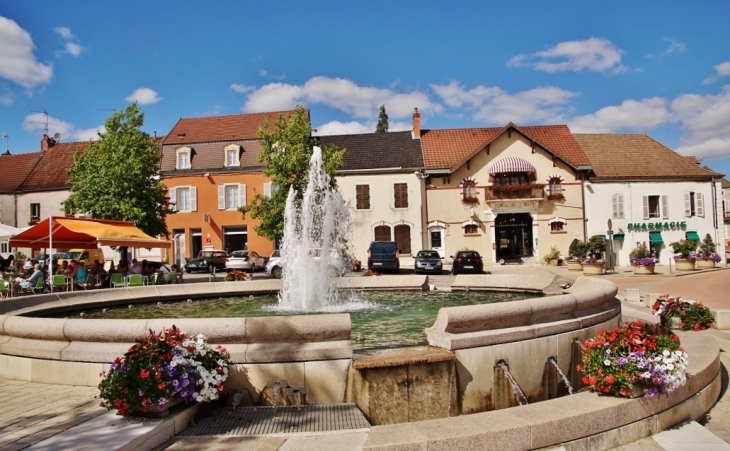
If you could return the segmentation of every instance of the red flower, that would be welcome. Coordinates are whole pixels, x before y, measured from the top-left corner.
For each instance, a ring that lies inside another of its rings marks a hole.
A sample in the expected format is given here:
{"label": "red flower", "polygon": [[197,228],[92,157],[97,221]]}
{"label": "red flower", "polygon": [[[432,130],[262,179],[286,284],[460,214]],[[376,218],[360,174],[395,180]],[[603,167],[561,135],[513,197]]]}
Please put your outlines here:
{"label": "red flower", "polygon": [[609,384],[613,384],[615,381],[614,375],[610,374],[605,377],[605,381]]}
{"label": "red flower", "polygon": [[165,383],[159,383],[157,387],[157,388],[161,390],[165,389],[166,386]]}
{"label": "red flower", "polygon": [[140,377],[143,379],[148,379],[150,375],[149,371],[148,371],[145,369],[141,369],[140,372]]}
{"label": "red flower", "polygon": [[223,374],[223,372],[224,372],[222,367],[216,367],[216,372],[219,374]]}
{"label": "red flower", "polygon": [[581,364],[577,364],[576,366],[576,370],[580,372],[582,367]]}
{"label": "red flower", "polygon": [[594,385],[598,382],[598,378],[595,376],[590,376],[588,379],[588,381],[590,385]]}

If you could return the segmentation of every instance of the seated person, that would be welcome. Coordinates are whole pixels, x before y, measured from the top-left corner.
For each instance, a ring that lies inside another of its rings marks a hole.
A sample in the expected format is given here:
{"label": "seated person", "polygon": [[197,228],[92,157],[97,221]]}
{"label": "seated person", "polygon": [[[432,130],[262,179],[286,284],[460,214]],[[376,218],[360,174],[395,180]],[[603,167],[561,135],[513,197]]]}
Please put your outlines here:
{"label": "seated person", "polygon": [[82,287],[86,287],[87,272],[84,267],[83,261],[79,262],[72,261],[70,265],[73,265],[73,271],[72,271],[74,275],[69,277],[73,277],[74,283],[77,286]]}
{"label": "seated person", "polygon": [[73,279],[77,278],[76,277],[76,274],[78,270],[78,265],[76,260],[72,259],[69,263],[66,273],[67,276]]}
{"label": "seated person", "polygon": [[166,280],[169,273],[173,270],[164,257],[161,261],[161,264],[157,271],[161,280]]}
{"label": "seated person", "polygon": [[130,275],[131,274],[142,274],[142,267],[137,260],[138,259],[133,259],[132,261],[132,265],[129,270]]}
{"label": "seated person", "polygon": [[43,279],[44,275],[41,269],[39,264],[35,264],[33,274],[29,277],[24,279],[19,277],[15,279],[13,289],[13,295],[17,296],[20,288],[26,289],[32,287],[36,285],[39,279]]}
{"label": "seated person", "polygon": [[58,275],[67,275],[67,274],[69,270],[69,264],[67,260],[64,260],[61,265],[62,266],[58,266],[58,268],[55,274]]}

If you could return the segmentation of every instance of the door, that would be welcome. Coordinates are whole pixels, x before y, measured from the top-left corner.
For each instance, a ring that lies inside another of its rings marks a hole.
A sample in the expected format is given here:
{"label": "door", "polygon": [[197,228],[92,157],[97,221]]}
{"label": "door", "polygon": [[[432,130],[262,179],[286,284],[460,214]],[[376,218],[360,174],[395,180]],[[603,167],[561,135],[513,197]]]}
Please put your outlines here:
{"label": "door", "polygon": [[430,249],[438,251],[440,257],[444,258],[445,254],[444,235],[444,229],[440,227],[435,228],[429,228],[429,245]]}
{"label": "door", "polygon": [[191,251],[190,258],[196,258],[199,254],[202,249],[202,234],[200,229],[191,229]]}
{"label": "door", "polygon": [[185,262],[185,235],[182,231],[174,234],[174,242],[173,261],[172,263],[176,264],[181,269]]}

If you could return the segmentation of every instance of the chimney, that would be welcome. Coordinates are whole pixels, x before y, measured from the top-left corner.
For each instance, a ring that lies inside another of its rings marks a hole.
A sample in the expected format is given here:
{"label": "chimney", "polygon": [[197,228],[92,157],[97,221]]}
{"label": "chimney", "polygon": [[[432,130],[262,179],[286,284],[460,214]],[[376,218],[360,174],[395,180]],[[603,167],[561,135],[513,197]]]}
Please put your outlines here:
{"label": "chimney", "polygon": [[41,151],[46,151],[55,144],[55,140],[44,133],[41,142]]}
{"label": "chimney", "polygon": [[414,108],[413,119],[413,139],[420,138],[421,134],[420,121],[420,113],[419,113],[417,108]]}

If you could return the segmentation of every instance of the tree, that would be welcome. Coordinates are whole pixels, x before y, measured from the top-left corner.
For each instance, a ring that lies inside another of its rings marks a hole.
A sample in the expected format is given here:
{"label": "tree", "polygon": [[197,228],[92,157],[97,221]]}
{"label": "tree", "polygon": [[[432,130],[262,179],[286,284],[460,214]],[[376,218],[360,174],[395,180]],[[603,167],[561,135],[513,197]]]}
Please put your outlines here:
{"label": "tree", "polygon": [[381,105],[379,114],[378,119],[378,123],[376,127],[376,133],[382,133],[387,132],[389,127],[388,122],[388,116],[385,109],[385,105]]}
{"label": "tree", "polygon": [[[310,136],[313,131],[307,111],[301,105],[297,105],[293,114],[287,118],[281,114],[271,130],[268,121],[258,128],[257,132],[262,150],[257,158],[259,162],[266,161],[267,166],[263,173],[270,178],[274,188],[269,196],[258,193],[247,206],[238,207],[244,216],[249,213],[253,219],[260,219],[260,224],[253,227],[259,235],[271,240],[279,239],[283,236],[284,222],[284,212],[289,189],[293,186],[297,194],[295,202],[300,205],[307,185],[309,165],[314,146],[318,144],[318,138]],[[323,167],[331,179],[331,188],[336,189],[335,172],[342,166],[344,150],[331,145],[322,146]]]}
{"label": "tree", "polygon": [[116,111],[105,121],[105,131],[98,134],[99,139],[91,141],[84,153],[75,153],[73,166],[69,169],[70,196],[62,203],[66,214],[85,214],[91,218],[130,221],[143,231],[152,236],[162,235],[169,236],[166,224],[166,216],[171,213],[167,191],[159,176],[159,166],[161,159],[160,149],[154,138],[141,130],[144,120],[144,114],[134,102],[123,111]]}

